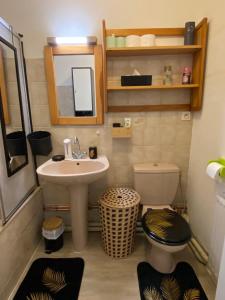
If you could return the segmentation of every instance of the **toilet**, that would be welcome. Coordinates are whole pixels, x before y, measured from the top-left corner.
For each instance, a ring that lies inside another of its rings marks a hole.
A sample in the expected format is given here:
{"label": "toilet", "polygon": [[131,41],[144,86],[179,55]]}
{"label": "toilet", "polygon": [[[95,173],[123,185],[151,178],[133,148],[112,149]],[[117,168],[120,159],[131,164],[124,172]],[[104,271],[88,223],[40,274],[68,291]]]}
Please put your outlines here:
{"label": "toilet", "polygon": [[172,204],[176,194],[179,182],[180,171],[177,165],[165,163],[145,163],[143,164],[136,164],[133,166],[134,176],[134,187],[141,197],[141,204],[143,205],[142,218],[142,225],[144,233],[147,238],[148,244],[146,255],[147,261],[157,270],[162,273],[171,273],[175,267],[175,261],[173,257],[173,253],[177,252],[185,248],[185,247],[191,238],[191,231],[189,225],[184,218],[173,210],[170,205]]}

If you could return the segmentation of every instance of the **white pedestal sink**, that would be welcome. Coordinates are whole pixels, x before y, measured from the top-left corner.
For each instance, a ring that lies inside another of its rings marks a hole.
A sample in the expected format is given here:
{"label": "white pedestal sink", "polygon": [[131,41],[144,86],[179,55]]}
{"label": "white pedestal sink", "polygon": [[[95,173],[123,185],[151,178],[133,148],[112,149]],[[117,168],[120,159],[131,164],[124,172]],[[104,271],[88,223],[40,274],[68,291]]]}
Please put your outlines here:
{"label": "white pedestal sink", "polygon": [[105,156],[101,156],[97,159],[78,159],[66,160],[55,162],[50,159],[39,167],[38,166],[37,173],[38,175],[45,180],[56,184],[60,184],[68,186],[70,194],[71,208],[71,212],[72,234],[74,246],[75,250],[80,251],[85,247],[87,241],[88,233],[88,220],[87,216],[88,210],[88,184],[89,184],[104,176],[104,175],[109,167],[109,162]]}

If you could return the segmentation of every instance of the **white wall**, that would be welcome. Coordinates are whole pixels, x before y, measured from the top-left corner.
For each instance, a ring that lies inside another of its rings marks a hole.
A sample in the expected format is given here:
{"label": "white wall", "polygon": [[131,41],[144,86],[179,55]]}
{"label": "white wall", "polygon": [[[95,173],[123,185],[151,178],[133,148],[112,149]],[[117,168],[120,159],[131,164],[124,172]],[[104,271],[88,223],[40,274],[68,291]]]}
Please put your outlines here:
{"label": "white wall", "polygon": [[46,36],[97,35],[99,39],[101,36],[101,22],[103,18],[106,19],[108,27],[162,27],[176,26],[180,27],[184,25],[185,20],[195,19],[196,1],[161,0],[157,1],[149,0],[84,0],[60,0],[56,1],[50,0],[43,1],[35,0],[22,0],[18,1],[10,0],[0,0],[1,12],[2,17],[12,24],[18,31],[24,34],[25,48],[27,58],[38,58],[43,56],[43,45],[46,44]]}
{"label": "white wall", "polygon": [[225,156],[225,134],[224,132],[225,124],[225,62],[224,58],[225,52],[225,20],[224,16],[225,8],[225,2],[221,0],[210,1],[199,3],[201,5],[201,16],[199,11],[199,17],[208,16],[210,24],[206,70],[203,111],[194,114],[191,149],[189,170],[188,191],[189,211],[192,228],[194,233],[203,245],[210,253],[210,262],[216,274],[218,273],[219,266],[225,232],[225,227],[224,223],[225,217],[225,209],[216,203],[214,188],[214,182],[206,176],[205,171],[207,163],[210,159],[215,159],[221,156]]}

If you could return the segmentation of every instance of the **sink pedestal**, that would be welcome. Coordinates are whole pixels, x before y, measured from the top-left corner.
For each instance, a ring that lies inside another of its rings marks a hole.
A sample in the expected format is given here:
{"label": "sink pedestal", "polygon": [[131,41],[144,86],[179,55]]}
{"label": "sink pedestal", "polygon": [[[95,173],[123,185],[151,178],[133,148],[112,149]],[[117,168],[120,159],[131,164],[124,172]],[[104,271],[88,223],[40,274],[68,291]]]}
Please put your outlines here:
{"label": "sink pedestal", "polygon": [[88,186],[89,185],[80,183],[78,184],[73,184],[69,186],[70,197],[71,205],[71,214],[72,234],[73,244],[76,251],[80,251],[83,250],[86,245],[88,236]]}

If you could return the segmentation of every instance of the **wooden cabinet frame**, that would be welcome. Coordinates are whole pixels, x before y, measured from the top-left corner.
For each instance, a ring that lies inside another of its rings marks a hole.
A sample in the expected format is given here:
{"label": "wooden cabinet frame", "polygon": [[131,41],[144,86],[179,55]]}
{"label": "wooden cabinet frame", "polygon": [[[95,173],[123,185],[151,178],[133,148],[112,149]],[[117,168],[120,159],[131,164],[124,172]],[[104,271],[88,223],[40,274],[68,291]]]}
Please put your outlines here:
{"label": "wooden cabinet frame", "polygon": [[[56,46],[52,47],[50,46],[46,46],[44,51],[45,59],[45,68],[47,80],[48,88],[48,95],[50,112],[51,122],[54,125],[92,125],[103,124],[104,120],[103,109],[103,88],[102,84],[103,80],[102,68],[102,47],[99,45],[92,46]],[[59,111],[57,98],[57,94],[55,76],[54,59],[54,55],[80,55],[78,54],[89,55],[94,55],[95,59],[95,83],[96,105],[96,116],[90,117],[74,117],[60,116]]]}
{"label": "wooden cabinet frame", "polygon": [[[157,111],[162,111],[185,110],[196,111],[201,110],[203,98],[204,78],[206,53],[208,24],[207,18],[204,18],[195,28],[195,45],[169,46],[137,47],[127,48],[107,48],[106,43],[106,37],[111,35],[120,36],[125,36],[133,34],[137,35],[154,34],[157,36],[176,36],[180,37],[184,36],[185,28],[147,28],[125,29],[106,29],[105,21],[103,20],[102,28],[103,34],[103,65],[104,99],[104,104],[105,112],[134,112]],[[135,56],[148,55],[169,55],[174,54],[178,55],[183,54],[189,54],[193,55],[193,73],[192,84],[167,86],[162,85],[156,86],[153,85],[149,86],[137,86],[133,87],[115,86],[108,86],[107,77],[107,58],[110,57]],[[155,89],[161,90],[170,89],[191,89],[190,104],[175,104],[143,105],[108,106],[107,96],[109,92],[140,90],[153,90]]]}

